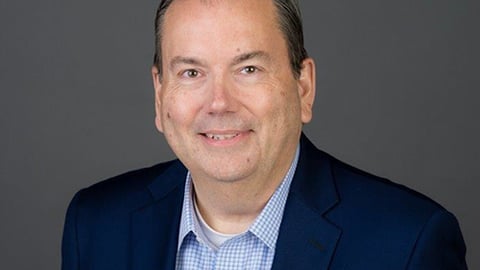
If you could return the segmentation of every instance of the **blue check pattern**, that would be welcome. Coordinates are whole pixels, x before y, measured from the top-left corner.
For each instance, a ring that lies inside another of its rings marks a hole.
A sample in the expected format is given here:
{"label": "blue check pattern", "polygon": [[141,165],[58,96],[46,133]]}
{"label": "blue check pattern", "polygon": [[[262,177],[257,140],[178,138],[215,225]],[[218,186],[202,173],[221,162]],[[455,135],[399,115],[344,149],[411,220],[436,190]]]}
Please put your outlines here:
{"label": "blue check pattern", "polygon": [[275,251],[276,243],[285,205],[287,199],[290,186],[297,165],[299,154],[299,147],[297,147],[295,157],[287,173],[282,182],[276,190],[262,211],[246,232],[236,236],[222,244],[218,249],[211,248],[201,232],[200,224],[196,218],[192,196],[192,182],[190,173],[187,174],[184,196],[183,207],[180,226],[176,265],[176,270],[215,270],[271,269]]}

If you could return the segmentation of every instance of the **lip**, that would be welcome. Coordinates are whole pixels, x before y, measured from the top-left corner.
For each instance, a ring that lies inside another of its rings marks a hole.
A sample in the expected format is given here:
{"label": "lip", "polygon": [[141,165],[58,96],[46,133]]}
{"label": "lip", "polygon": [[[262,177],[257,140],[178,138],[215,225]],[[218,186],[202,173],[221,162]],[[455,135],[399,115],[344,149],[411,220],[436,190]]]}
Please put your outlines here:
{"label": "lip", "polygon": [[201,138],[206,144],[218,147],[223,147],[232,146],[239,143],[247,138],[251,131],[251,130],[210,130],[199,133],[198,134]]}

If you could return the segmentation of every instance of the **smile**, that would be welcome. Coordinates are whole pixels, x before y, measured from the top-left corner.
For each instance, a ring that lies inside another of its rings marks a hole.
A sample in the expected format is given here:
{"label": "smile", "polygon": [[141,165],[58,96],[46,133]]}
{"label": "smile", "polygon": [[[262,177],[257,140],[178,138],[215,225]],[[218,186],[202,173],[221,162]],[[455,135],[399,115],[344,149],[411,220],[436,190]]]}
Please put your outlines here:
{"label": "smile", "polygon": [[234,138],[240,135],[238,133],[230,134],[221,134],[205,133],[204,136],[208,137],[210,139],[219,141],[224,140],[229,140]]}

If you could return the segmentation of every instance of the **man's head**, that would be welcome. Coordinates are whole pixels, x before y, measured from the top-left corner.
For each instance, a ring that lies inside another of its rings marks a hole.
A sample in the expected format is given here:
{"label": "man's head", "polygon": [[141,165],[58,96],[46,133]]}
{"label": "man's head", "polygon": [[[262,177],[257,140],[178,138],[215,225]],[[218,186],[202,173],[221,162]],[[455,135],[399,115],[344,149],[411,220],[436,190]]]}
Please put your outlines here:
{"label": "man's head", "polygon": [[[297,0],[272,0],[276,8],[278,26],[281,30],[288,45],[290,64],[295,76],[299,75],[301,68],[302,61],[308,56],[304,46],[303,30],[299,5]],[[171,3],[176,0],[161,0],[156,13],[155,24],[155,47],[154,64],[162,74],[161,64],[162,54],[161,42],[162,36],[162,30],[164,15]],[[210,0],[206,0],[203,2],[207,2]]]}
{"label": "man's head", "polygon": [[299,72],[292,72],[288,41],[278,23],[278,7],[271,0],[233,0],[227,1],[177,0],[172,2],[162,17],[160,46],[162,58],[158,65],[152,68],[156,101],[156,124],[175,153],[191,172],[194,179],[213,179],[223,182],[233,182],[251,178],[261,185],[273,185],[271,181],[279,181],[287,171],[299,140],[303,123],[310,122],[315,90],[314,64],[312,59],[304,58],[299,64]]}

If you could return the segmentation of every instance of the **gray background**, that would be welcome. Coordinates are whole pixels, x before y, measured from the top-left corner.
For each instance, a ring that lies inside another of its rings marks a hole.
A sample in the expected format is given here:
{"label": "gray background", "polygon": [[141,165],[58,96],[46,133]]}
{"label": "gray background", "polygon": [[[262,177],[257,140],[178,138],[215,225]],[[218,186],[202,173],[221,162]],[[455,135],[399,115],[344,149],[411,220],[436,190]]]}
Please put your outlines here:
{"label": "gray background", "polygon": [[[78,189],[131,169],[147,166],[173,157],[163,138],[154,128],[153,91],[149,75],[153,49],[153,16],[158,1],[105,0],[101,1],[36,0],[13,1],[0,0],[0,11],[0,269],[58,269],[60,259],[60,245],[64,214],[69,200]],[[414,0],[394,1],[366,0],[332,1],[303,1],[307,50],[317,61],[317,98],[313,123],[305,128],[307,135],[320,147],[341,159],[363,169],[409,186],[435,199],[458,216],[468,248],[468,261],[471,269],[480,269],[478,254],[480,248],[478,200],[480,150],[479,103],[479,1]]]}

